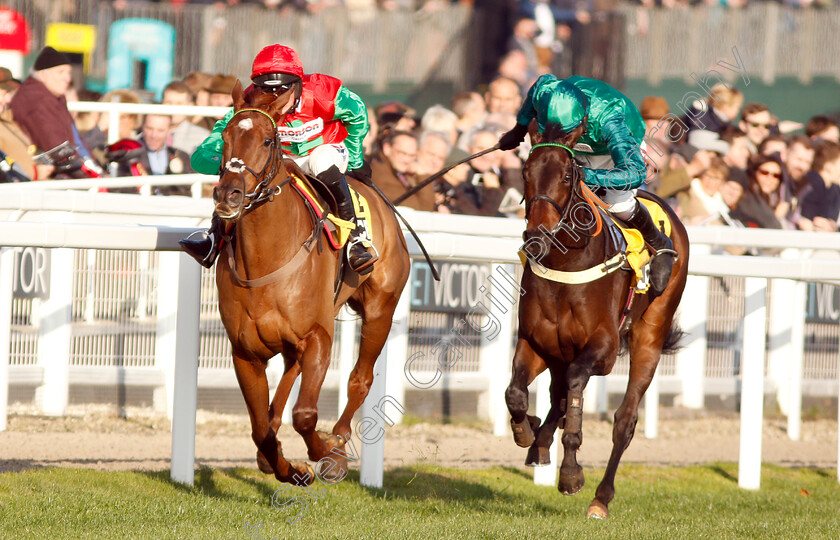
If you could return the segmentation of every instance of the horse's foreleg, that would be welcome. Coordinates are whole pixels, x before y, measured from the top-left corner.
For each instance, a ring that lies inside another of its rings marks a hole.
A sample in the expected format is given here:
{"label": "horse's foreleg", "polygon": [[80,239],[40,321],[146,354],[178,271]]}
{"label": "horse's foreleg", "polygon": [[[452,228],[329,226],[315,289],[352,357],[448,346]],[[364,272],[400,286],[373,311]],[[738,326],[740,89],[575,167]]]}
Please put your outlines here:
{"label": "horse's foreleg", "polygon": [[330,451],[316,431],[318,416],[318,410],[317,406],[321,388],[329,366],[332,337],[320,326],[316,326],[301,342],[298,347],[301,378],[300,393],[293,410],[293,427],[302,437],[307,447],[309,459],[316,461],[320,460]]}
{"label": "horse's foreleg", "polygon": [[551,406],[545,421],[538,431],[534,442],[531,446],[526,461],[526,465],[533,466],[542,466],[551,464],[550,448],[554,440],[554,435],[559,425],[561,428],[566,409],[566,404],[565,400],[567,392],[566,377],[566,365],[558,362],[551,370],[551,377],[550,392]]}
{"label": "horse's foreleg", "polygon": [[282,424],[282,415],[295,380],[300,373],[300,365],[296,362],[292,362],[285,371],[277,387],[269,409],[269,425],[276,433]]}
{"label": "horse's foreleg", "polygon": [[268,384],[265,372],[265,364],[257,360],[250,360],[234,353],[233,358],[234,368],[240,388],[248,410],[252,429],[252,439],[258,448],[257,457],[258,464],[263,472],[273,472],[279,481],[305,484],[304,477],[307,471],[302,468],[296,469],[283,457],[280,445],[276,438],[276,433],[269,424]]}
{"label": "horse's foreleg", "polygon": [[516,444],[521,447],[528,447],[534,443],[535,437],[534,433],[539,429],[540,419],[534,416],[527,415],[529,397],[528,386],[546,367],[544,360],[534,352],[527,340],[519,338],[513,360],[511,381],[505,393],[505,398],[511,417],[511,426]]}
{"label": "horse's foreleg", "polygon": [[[661,329],[648,326],[638,327],[638,331],[634,331],[635,340],[631,337],[630,351],[631,355],[628,387],[622,402],[615,414],[613,433],[613,447],[604,476],[596,491],[596,495],[586,512],[588,517],[606,518],[608,514],[608,505],[615,493],[614,481],[620,459],[633,438],[638,417],[638,409],[640,402],[651,382],[659,361],[664,335],[660,336]],[[640,321],[637,325],[643,325]]]}
{"label": "horse's foreleg", "polygon": [[585,481],[583,471],[576,459],[576,454],[582,443],[582,418],[583,392],[593,372],[594,364],[610,355],[616,355],[618,348],[617,336],[612,336],[606,331],[602,331],[592,336],[589,342],[568,366],[566,376],[567,387],[565,423],[562,441],[564,448],[564,455],[559,474],[558,489],[562,494],[573,495],[577,493],[583,488]]}

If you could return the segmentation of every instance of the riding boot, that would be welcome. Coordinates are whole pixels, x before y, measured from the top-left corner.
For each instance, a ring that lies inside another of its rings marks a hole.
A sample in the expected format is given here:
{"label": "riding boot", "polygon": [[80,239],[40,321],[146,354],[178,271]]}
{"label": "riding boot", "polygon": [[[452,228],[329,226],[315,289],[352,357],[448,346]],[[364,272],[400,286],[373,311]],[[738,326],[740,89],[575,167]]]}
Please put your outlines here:
{"label": "riding boot", "polygon": [[[356,216],[353,202],[347,182],[345,177],[336,166],[332,166],[317,177],[323,181],[337,202],[337,214],[340,219],[356,224]],[[352,269],[357,272],[366,273],[375,260],[363,245],[360,236],[360,231],[358,227],[351,232],[348,242],[348,260]]]}
{"label": "riding boot", "polygon": [[670,278],[674,261],[676,256],[671,239],[660,230],[653,221],[647,209],[636,200],[636,205],[630,218],[626,219],[627,224],[641,233],[645,242],[653,252],[650,264],[651,287],[655,296],[661,294],[667,286]]}
{"label": "riding boot", "polygon": [[224,225],[223,220],[214,213],[212,217],[210,228],[205,231],[198,231],[178,242],[183,250],[206,268],[211,268],[218,256],[222,237],[224,234]]}

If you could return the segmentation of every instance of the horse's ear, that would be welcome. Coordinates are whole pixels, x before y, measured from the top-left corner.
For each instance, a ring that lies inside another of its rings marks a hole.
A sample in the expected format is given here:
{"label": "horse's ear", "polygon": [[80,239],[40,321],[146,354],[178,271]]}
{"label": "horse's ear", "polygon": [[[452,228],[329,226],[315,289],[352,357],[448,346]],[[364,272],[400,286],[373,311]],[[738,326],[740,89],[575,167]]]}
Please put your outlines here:
{"label": "horse's ear", "polygon": [[294,89],[290,89],[288,92],[277,97],[269,106],[267,112],[277,121],[292,109],[296,100]]}
{"label": "horse's ear", "polygon": [[586,127],[586,120],[584,120],[578,127],[574,129],[567,135],[563,139],[563,144],[570,147],[574,147],[578,140],[581,138],[585,131]]}
{"label": "horse's ear", "polygon": [[234,110],[239,110],[245,107],[245,102],[243,94],[243,90],[241,82],[237,79],[232,91],[231,95],[233,99]]}

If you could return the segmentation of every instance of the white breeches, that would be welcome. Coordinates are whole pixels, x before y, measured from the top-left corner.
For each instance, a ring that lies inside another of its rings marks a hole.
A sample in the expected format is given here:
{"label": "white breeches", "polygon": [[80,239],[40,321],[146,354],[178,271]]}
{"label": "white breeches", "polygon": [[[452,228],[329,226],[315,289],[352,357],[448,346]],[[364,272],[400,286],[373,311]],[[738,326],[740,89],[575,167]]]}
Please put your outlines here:
{"label": "white breeches", "polygon": [[312,175],[317,176],[328,169],[332,166],[336,166],[342,173],[346,173],[349,162],[349,152],[343,143],[337,144],[325,144],[318,146],[305,156],[288,155],[304,172]]}

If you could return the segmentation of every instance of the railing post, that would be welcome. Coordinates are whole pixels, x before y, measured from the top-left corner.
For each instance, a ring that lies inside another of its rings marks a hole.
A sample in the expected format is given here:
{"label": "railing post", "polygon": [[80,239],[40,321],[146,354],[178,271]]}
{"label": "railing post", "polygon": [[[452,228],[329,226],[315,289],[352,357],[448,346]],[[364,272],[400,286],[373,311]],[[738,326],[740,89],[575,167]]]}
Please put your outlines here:
{"label": "railing post", "polygon": [[[387,339],[387,356],[379,361],[387,361],[393,366],[404,366],[408,355],[408,338],[410,315],[410,293],[407,288],[402,293],[394,314],[391,329]],[[385,391],[392,398],[404,407],[405,401],[405,378],[403,370],[395,367],[387,372]],[[393,415],[392,419],[395,424],[400,424],[403,415]]]}
{"label": "railing post", "polygon": [[169,295],[170,300],[158,309],[159,330],[164,329],[164,336],[159,335],[157,343],[156,358],[165,364],[166,391],[172,425],[171,479],[192,486],[194,479],[195,441],[195,420],[197,400],[197,377],[199,346],[199,331],[201,280],[201,269],[187,254],[180,252],[163,252],[159,258],[163,278],[159,282],[159,299]]}
{"label": "railing post", "polygon": [[356,348],[358,328],[358,317],[350,308],[344,305],[339,314],[340,319],[339,352],[339,372],[338,395],[338,413],[339,417],[343,412],[347,404],[348,398],[347,384],[356,359]]}
{"label": "railing post", "polygon": [[[489,311],[488,315],[489,328],[481,333],[480,372],[488,382],[487,388],[479,397],[479,418],[490,421],[493,426],[493,433],[497,436],[506,436],[509,432],[509,415],[504,399],[505,389],[510,377],[513,352],[513,337],[514,319],[517,313],[516,299],[520,292],[514,287],[514,283],[506,279],[487,280],[491,285],[489,292],[485,287],[482,303]],[[495,269],[505,273],[509,276],[515,275],[514,266],[509,265],[496,265]]]}
{"label": "railing post", "polygon": [[764,372],[766,340],[765,328],[766,322],[766,292],[767,280],[763,278],[749,278],[745,278],[745,299],[741,378],[740,444],[738,482],[740,487],[755,490],[760,487],[764,388]]}
{"label": "railing post", "polygon": [[377,412],[377,406],[386,396],[386,384],[387,372],[386,367],[391,344],[388,340],[374,366],[374,378],[369,392],[361,408],[362,418],[355,424],[355,434],[362,441],[360,472],[360,484],[367,487],[381,488],[383,484],[384,472],[384,442],[385,438],[384,421]]}
{"label": "railing post", "polygon": [[791,299],[791,306],[790,315],[792,323],[790,344],[789,389],[788,418],[787,433],[791,440],[801,440],[802,392],[804,359],[805,325],[807,294],[807,282],[795,282]]}
{"label": "railing post", "polygon": [[[534,481],[535,485],[554,486],[557,479],[557,472],[559,463],[558,456],[558,441],[560,438],[556,431],[549,453],[551,464],[534,468]],[[538,376],[535,381],[536,385],[536,414],[543,421],[545,420],[551,407],[550,388],[551,376],[548,369]]]}
{"label": "railing post", "polygon": [[606,414],[608,402],[607,381],[607,376],[591,376],[584,391],[583,412],[590,413]]}
{"label": "railing post", "polygon": [[644,434],[647,439],[656,439],[658,436],[658,429],[660,394],[659,384],[660,376],[657,368],[649,387],[645,394],[645,421]]}
{"label": "railing post", "polygon": [[11,338],[11,314],[13,294],[14,250],[10,248],[0,248],[0,432],[5,431],[7,426],[9,373]]}
{"label": "railing post", "polygon": [[[676,371],[681,383],[681,394],[682,406],[692,409],[700,409],[704,408],[707,343],[706,328],[708,301],[709,277],[695,276],[689,275],[679,309],[679,323],[686,335],[682,344],[683,348],[677,353],[676,362]],[[692,245],[692,255],[710,253],[709,245]]]}
{"label": "railing post", "polygon": [[38,350],[38,365],[43,368],[43,383],[36,390],[36,401],[45,415],[60,416],[66,414],[69,394],[69,371],[72,330],[72,306],[74,270],[74,250],[68,248],[52,249],[51,257],[49,298],[40,303],[38,314],[39,323]]}

